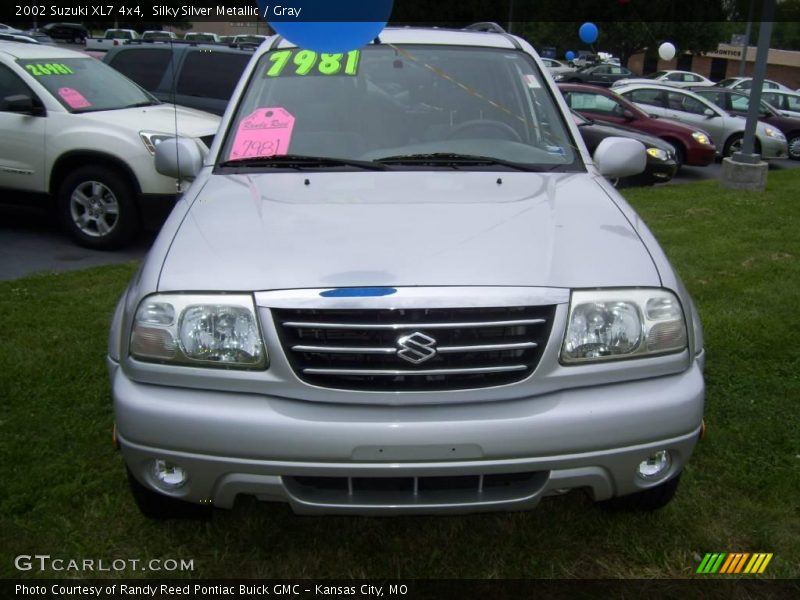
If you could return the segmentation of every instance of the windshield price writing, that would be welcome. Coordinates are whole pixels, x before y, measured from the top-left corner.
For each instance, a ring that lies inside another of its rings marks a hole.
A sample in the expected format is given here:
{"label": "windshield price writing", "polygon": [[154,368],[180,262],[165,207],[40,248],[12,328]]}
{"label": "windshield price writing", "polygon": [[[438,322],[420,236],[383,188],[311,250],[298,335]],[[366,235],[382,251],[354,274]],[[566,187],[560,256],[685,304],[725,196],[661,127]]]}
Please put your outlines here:
{"label": "windshield price writing", "polygon": [[284,50],[275,52],[269,56],[271,64],[265,75],[266,77],[320,75],[332,75],[343,74],[353,76],[357,75],[358,65],[360,58],[360,50],[354,50],[347,53],[319,53],[309,50]]}
{"label": "windshield price writing", "polygon": [[27,64],[23,66],[34,76],[59,75],[63,75],[74,74],[74,71],[66,65],[62,63],[37,63],[35,64]]}

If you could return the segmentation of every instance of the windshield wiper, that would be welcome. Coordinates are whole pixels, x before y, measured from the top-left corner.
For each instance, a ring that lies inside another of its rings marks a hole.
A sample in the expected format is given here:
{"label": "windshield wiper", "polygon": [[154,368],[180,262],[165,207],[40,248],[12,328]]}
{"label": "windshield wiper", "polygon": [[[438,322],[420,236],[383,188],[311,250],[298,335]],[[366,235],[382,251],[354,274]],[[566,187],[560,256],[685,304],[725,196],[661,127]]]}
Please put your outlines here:
{"label": "windshield wiper", "polygon": [[125,109],[132,108],[152,106],[160,104],[161,103],[158,101],[147,100],[149,101],[144,101],[127,105],[121,108]]}
{"label": "windshield wiper", "polygon": [[415,154],[388,156],[375,159],[376,162],[392,165],[420,165],[449,166],[455,168],[463,166],[502,166],[521,171],[538,171],[547,170],[536,166],[492,157],[453,153],[430,153],[428,154]]}
{"label": "windshield wiper", "polygon": [[313,156],[289,154],[258,157],[249,157],[232,159],[219,163],[219,167],[239,167],[243,168],[254,167],[264,167],[293,168],[298,170],[341,166],[356,167],[367,170],[387,170],[386,166],[377,162],[352,159]]}

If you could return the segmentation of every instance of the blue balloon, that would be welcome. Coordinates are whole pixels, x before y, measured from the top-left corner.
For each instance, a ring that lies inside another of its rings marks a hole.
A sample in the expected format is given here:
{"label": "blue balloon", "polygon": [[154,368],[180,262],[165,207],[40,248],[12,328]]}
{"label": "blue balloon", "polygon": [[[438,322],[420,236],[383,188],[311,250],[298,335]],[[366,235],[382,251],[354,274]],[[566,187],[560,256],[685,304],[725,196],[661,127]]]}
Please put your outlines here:
{"label": "blue balloon", "polygon": [[292,5],[301,10],[299,15],[281,15],[276,12],[277,5],[267,0],[258,0],[260,13],[274,30],[292,43],[302,48],[324,53],[342,53],[361,48],[376,38],[385,27],[391,14],[394,0],[371,0],[367,4],[361,0],[341,0],[334,2],[323,0],[298,0]]}
{"label": "blue balloon", "polygon": [[575,53],[571,50],[566,52],[565,56],[568,61],[572,61],[575,57]]}
{"label": "blue balloon", "polygon": [[599,34],[599,30],[595,24],[590,22],[585,22],[579,29],[579,36],[581,40],[585,43],[590,44],[596,41]]}

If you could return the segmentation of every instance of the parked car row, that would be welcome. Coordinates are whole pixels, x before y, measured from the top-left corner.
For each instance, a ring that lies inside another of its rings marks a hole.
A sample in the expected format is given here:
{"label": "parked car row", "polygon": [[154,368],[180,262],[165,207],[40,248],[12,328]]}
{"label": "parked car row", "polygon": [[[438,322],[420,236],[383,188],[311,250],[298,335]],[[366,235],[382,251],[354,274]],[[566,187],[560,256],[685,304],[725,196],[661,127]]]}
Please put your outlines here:
{"label": "parked car row", "polygon": [[[638,105],[649,113],[679,121],[706,131],[722,156],[728,156],[740,150],[744,134],[745,121],[743,117],[732,115],[705,98],[689,90],[656,84],[629,84],[615,88],[616,92]],[[788,154],[786,138],[781,131],[762,122],[758,122],[756,130],[756,150],[764,159],[786,158]]]}
{"label": "parked car row", "polygon": [[559,84],[559,88],[571,108],[585,117],[595,120],[622,126],[656,137],[672,146],[678,169],[683,165],[698,166],[707,166],[714,161],[717,151],[709,136],[704,130],[669,119],[656,118],[613,91],[592,86],[573,84]]}

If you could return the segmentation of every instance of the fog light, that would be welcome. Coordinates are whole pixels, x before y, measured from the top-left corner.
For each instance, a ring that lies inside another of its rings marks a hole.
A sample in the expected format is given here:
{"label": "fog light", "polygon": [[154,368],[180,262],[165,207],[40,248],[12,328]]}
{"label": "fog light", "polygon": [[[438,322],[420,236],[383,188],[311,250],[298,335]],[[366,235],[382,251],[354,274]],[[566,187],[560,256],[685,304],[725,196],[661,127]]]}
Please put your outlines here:
{"label": "fog light", "polygon": [[152,462],[151,469],[151,474],[156,485],[166,490],[173,490],[181,487],[188,481],[188,475],[184,469],[167,461],[158,459]]}
{"label": "fog light", "polygon": [[637,473],[643,480],[651,480],[659,477],[671,467],[671,458],[668,451],[663,450],[655,453],[640,463],[637,469]]}

